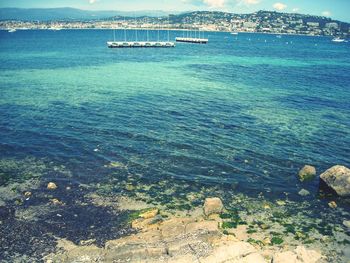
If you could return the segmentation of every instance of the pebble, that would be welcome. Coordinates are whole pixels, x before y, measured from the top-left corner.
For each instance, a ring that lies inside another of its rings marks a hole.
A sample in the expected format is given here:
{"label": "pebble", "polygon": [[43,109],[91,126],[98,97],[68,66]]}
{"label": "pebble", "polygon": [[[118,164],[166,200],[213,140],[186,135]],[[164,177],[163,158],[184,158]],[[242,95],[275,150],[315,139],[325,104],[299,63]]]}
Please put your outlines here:
{"label": "pebble", "polygon": [[337,205],[335,201],[332,201],[328,203],[328,205],[329,207],[334,209],[337,208]]}
{"label": "pebble", "polygon": [[24,193],[25,198],[26,197],[28,197],[32,196],[32,193],[28,191]]}
{"label": "pebble", "polygon": [[127,185],[126,185],[125,189],[129,191],[133,191],[135,188],[133,185],[129,184]]}
{"label": "pebble", "polygon": [[264,209],[271,209],[271,207],[267,204],[265,204],[264,207]]}
{"label": "pebble", "polygon": [[310,195],[310,192],[309,191],[305,189],[302,189],[297,193],[301,196],[305,196]]}
{"label": "pebble", "polygon": [[96,239],[90,239],[88,240],[82,240],[80,241],[80,245],[84,246],[88,246],[91,245],[96,242]]}
{"label": "pebble", "polygon": [[277,200],[276,202],[279,206],[283,206],[286,205],[286,202],[281,200]]}
{"label": "pebble", "polygon": [[49,182],[47,186],[47,189],[52,190],[53,190],[57,189],[57,185],[55,183],[51,182]]}
{"label": "pebble", "polygon": [[57,199],[56,198],[49,200],[55,205],[63,205],[63,203]]}

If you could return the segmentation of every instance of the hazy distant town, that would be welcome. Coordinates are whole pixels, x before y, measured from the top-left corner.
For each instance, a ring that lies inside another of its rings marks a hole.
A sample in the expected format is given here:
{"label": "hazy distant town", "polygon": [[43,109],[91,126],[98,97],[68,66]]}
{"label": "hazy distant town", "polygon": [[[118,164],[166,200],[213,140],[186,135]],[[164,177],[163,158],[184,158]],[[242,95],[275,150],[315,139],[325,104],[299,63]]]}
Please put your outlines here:
{"label": "hazy distant town", "polygon": [[264,33],[287,34],[295,34],[317,36],[335,36],[350,37],[350,24],[330,19],[326,17],[266,11],[260,11],[249,14],[237,14],[221,12],[201,11],[159,17],[141,16],[136,17],[128,16],[116,16],[108,18],[98,19],[66,20],[28,21],[10,20],[0,21],[0,28],[4,30],[15,29],[50,29],[54,30],[65,29],[110,29],[115,28],[119,29],[124,28],[172,29],[214,31],[258,32]]}

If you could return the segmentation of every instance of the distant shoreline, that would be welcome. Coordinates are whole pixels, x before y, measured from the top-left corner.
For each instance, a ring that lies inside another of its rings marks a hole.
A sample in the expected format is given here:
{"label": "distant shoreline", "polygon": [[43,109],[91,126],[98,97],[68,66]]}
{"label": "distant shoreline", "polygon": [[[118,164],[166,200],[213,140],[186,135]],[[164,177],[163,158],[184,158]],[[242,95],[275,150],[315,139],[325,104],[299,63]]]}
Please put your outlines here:
{"label": "distant shoreline", "polygon": [[[104,31],[111,30],[124,30],[124,28],[115,28],[117,29],[111,28],[62,28],[58,29],[42,28],[29,28],[31,29],[23,28],[0,28],[0,31],[7,31],[13,29],[17,30],[18,31],[33,31],[37,30],[48,31],[52,31],[73,30],[106,30]],[[319,37],[324,37],[331,38],[335,36],[330,35],[318,35],[300,34],[282,33],[260,32],[236,32],[239,34],[253,34],[274,35],[295,36]],[[198,31],[191,30],[185,29],[174,29],[176,28],[169,29],[147,28],[149,29],[141,28],[125,28],[125,30],[137,30],[144,31],[148,30],[157,31],[169,31],[167,30],[174,31],[185,31],[198,32]],[[211,33],[232,33],[233,31],[210,30],[202,30],[199,32]]]}

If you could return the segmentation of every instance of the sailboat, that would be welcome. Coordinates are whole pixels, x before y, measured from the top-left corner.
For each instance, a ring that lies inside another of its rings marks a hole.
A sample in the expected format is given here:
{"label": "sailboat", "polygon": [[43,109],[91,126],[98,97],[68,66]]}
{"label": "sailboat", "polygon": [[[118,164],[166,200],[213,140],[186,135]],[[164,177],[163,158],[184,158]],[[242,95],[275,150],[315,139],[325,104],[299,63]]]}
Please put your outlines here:
{"label": "sailboat", "polygon": [[346,42],[346,40],[342,38],[338,37],[336,37],[332,39],[332,42],[341,43]]}
{"label": "sailboat", "polygon": [[149,31],[147,28],[147,40],[145,41],[139,41],[138,38],[138,30],[136,27],[135,32],[135,41],[128,41],[127,38],[126,30],[126,26],[124,26],[124,41],[116,41],[115,34],[115,28],[114,31],[114,40],[112,41],[108,41],[106,45],[110,48],[160,48],[164,48],[175,47],[175,43],[170,41],[169,38],[169,28],[168,31],[168,41],[160,41],[159,36],[159,29],[158,32],[158,40],[156,41],[150,41],[149,38]]}
{"label": "sailboat", "polygon": [[[206,44],[208,43],[208,39],[206,38],[204,38],[204,31],[203,33],[203,37],[201,37],[201,32],[199,28],[198,27],[198,38],[197,35],[197,31],[187,30],[185,36],[185,31],[183,31],[183,36],[181,37],[176,37],[176,42],[182,42],[198,44]],[[193,38],[193,34],[194,32],[194,36]]]}

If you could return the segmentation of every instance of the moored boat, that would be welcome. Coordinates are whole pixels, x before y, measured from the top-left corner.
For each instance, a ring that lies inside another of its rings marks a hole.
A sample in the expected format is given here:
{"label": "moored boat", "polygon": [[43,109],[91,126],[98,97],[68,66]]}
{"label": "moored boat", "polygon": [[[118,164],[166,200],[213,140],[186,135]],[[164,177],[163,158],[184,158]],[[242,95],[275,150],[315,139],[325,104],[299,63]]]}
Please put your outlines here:
{"label": "moored boat", "polygon": [[346,40],[342,38],[338,37],[336,37],[332,39],[332,42],[341,43],[346,42]]}

